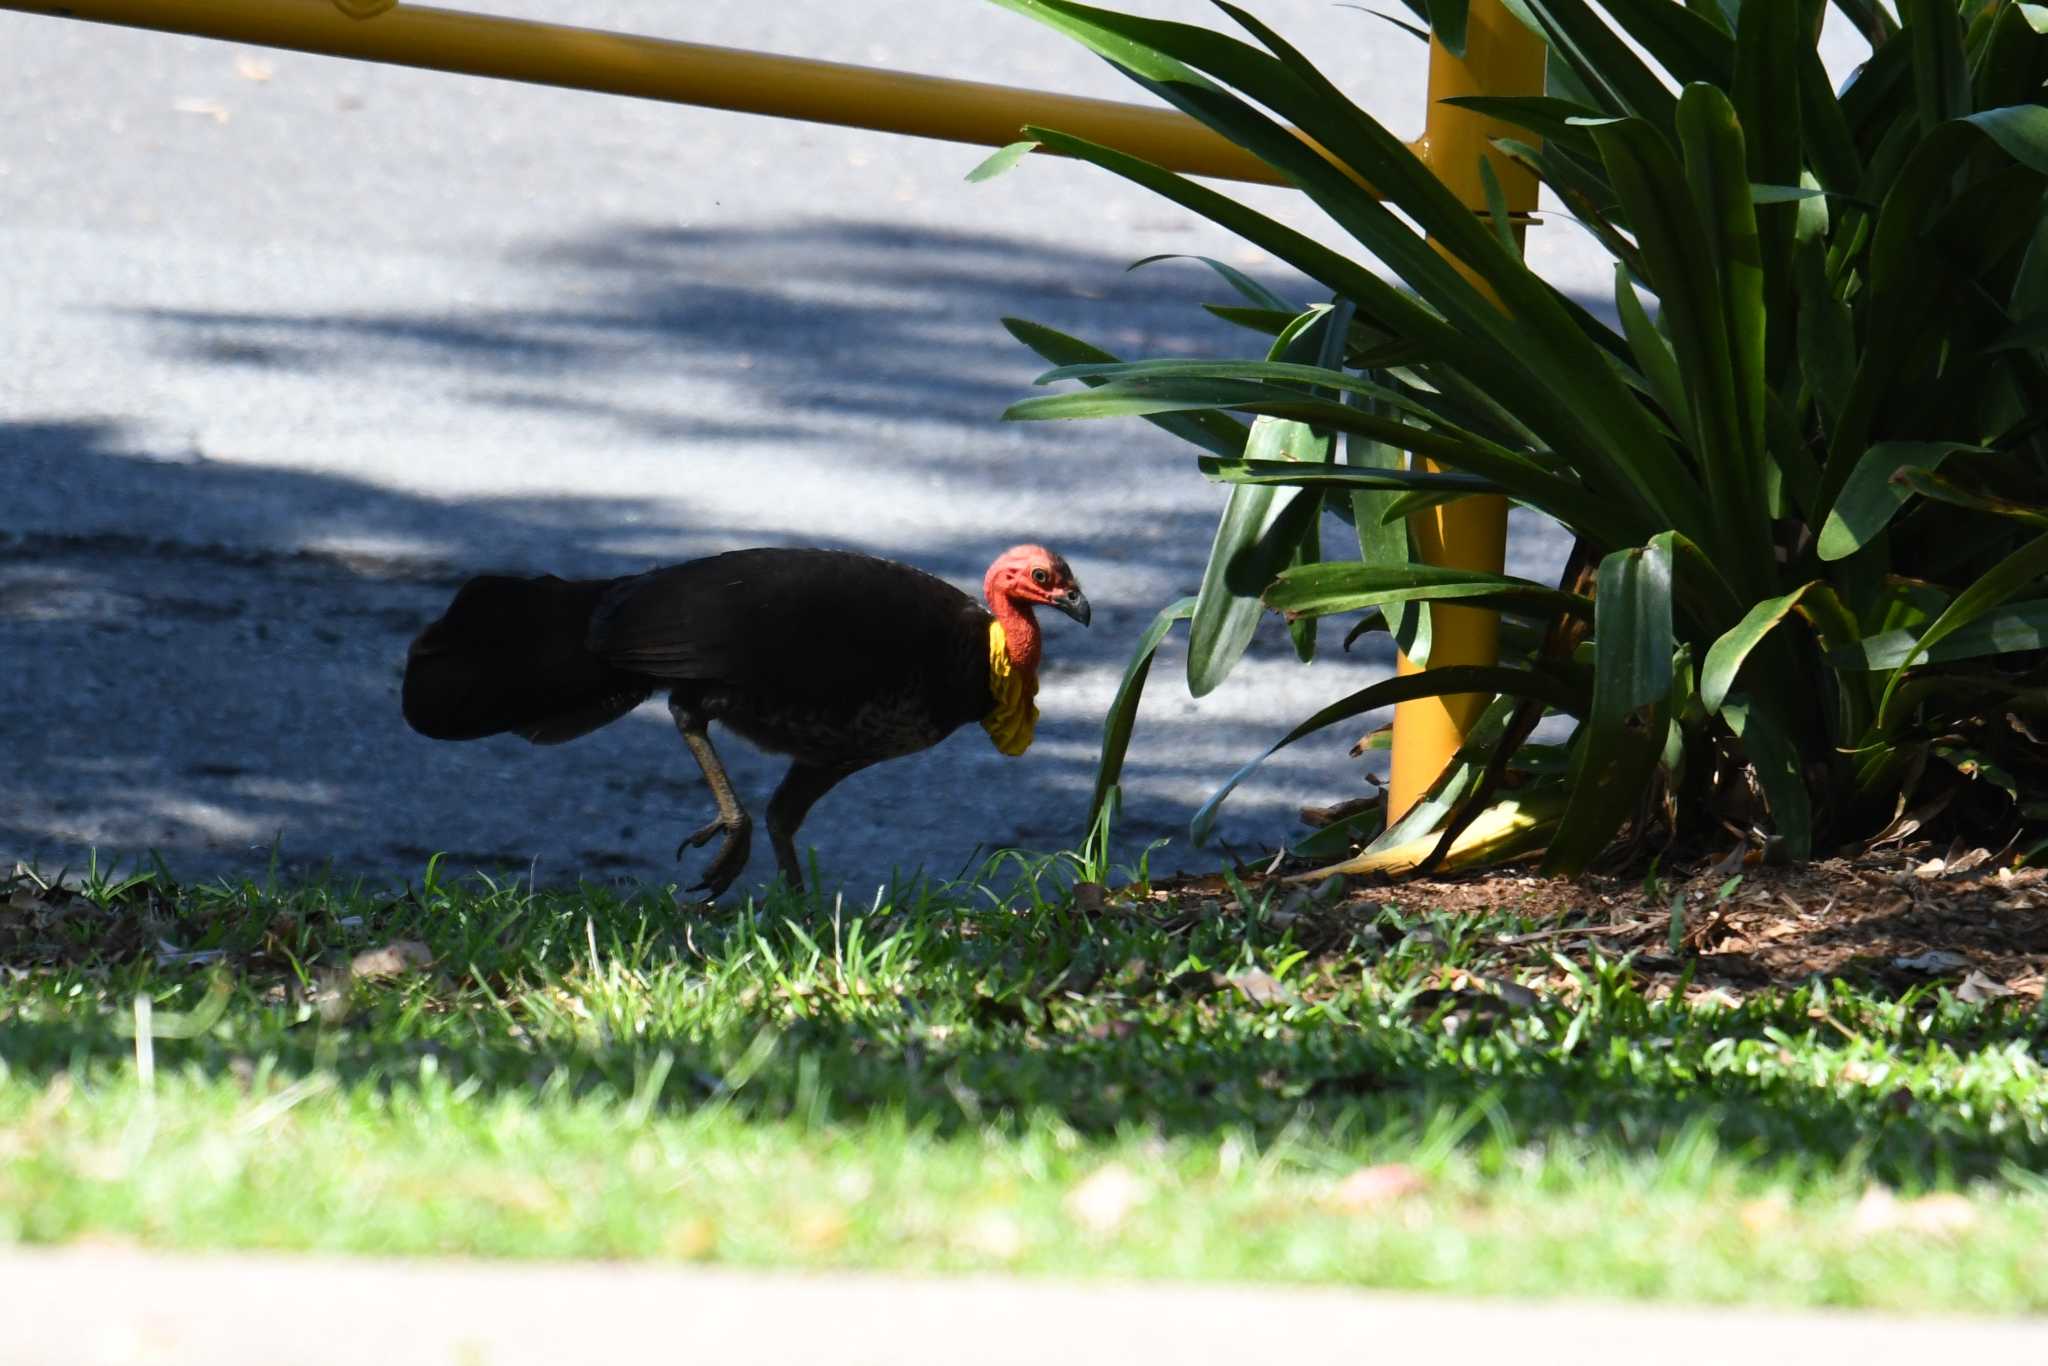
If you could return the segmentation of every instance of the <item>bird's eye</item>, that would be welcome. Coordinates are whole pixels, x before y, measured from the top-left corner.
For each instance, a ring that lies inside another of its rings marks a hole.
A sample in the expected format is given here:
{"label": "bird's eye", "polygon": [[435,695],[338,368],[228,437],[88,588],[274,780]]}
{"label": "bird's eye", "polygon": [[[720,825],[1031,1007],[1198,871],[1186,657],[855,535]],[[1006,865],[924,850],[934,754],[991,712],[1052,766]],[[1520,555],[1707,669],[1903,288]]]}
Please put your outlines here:
{"label": "bird's eye", "polygon": [[1046,568],[1040,567],[1032,570],[1032,579],[1040,587],[1048,586],[1052,580]]}

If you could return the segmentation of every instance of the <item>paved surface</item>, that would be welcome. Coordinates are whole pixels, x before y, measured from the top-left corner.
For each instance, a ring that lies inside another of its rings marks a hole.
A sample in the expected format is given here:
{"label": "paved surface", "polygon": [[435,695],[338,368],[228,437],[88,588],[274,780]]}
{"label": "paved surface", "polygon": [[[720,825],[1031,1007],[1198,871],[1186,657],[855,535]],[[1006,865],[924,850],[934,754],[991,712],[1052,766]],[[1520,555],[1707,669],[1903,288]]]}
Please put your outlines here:
{"label": "paved surface", "polygon": [[[899,861],[951,874],[987,845],[1060,846],[1077,836],[1101,714],[1133,640],[1159,604],[1193,588],[1221,499],[1175,442],[1136,423],[1007,426],[996,418],[1039,368],[995,320],[1021,313],[1140,355],[1243,350],[1195,307],[1223,292],[1195,265],[1123,268],[1155,251],[1219,254],[1306,298],[1302,283],[1184,214],[1087,168],[1043,160],[984,187],[960,179],[982,154],[959,146],[350,63],[0,12],[0,298],[0,861],[128,860],[153,847],[185,875],[324,863],[378,880],[415,873],[429,853],[552,879],[667,876],[675,835],[704,819],[707,794],[657,706],[575,745],[538,752],[513,739],[440,746],[409,734],[395,707],[404,644],[464,576],[486,569],[608,574],[751,543],[820,543],[894,554],[969,584],[1007,543],[1040,537],[1069,555],[1097,607],[1092,632],[1052,622],[1040,743],[1019,763],[971,735],[859,776],[825,801],[804,829],[831,875],[862,896]],[[947,0],[871,5],[535,0],[481,7],[616,28],[1129,98],[1143,96],[1078,48],[1012,14]],[[1166,656],[1141,721],[1128,782],[1130,839],[1183,835],[1185,817],[1227,771],[1297,719],[1386,668],[1383,652],[1297,668],[1272,628],[1230,686],[1195,705]],[[1423,48],[1355,9],[1293,1],[1265,7],[1310,51],[1344,51],[1348,84],[1396,128],[1420,110]],[[1244,848],[1284,836],[1299,804],[1361,791],[1349,730],[1300,747],[1237,796],[1221,835]],[[1596,300],[1610,285],[1581,233],[1563,224],[1539,232],[1536,253],[1564,286]],[[1550,573],[1560,540],[1524,526],[1514,556],[1524,573]],[[778,768],[731,745],[737,781],[759,801]],[[1328,236],[1285,191],[1245,190],[1252,201]],[[1206,5],[1172,0],[1150,12],[1214,17]]]}
{"label": "paved surface", "polygon": [[833,1362],[833,1366],[1085,1366],[1156,1362],[1224,1366],[1298,1355],[1368,1361],[1513,1361],[1522,1366],[1692,1366],[1856,1361],[1861,1366],[1920,1366],[1929,1360],[2040,1361],[2048,1351],[2048,1324],[2038,1321],[1891,1318],[1875,1315],[1763,1313],[1585,1304],[1472,1301],[1326,1290],[754,1273],[604,1265],[429,1263],[329,1259],[173,1258],[89,1250],[0,1255],[8,1311],[0,1323],[0,1357],[14,1366],[220,1366],[288,1360],[299,1366],[544,1366],[603,1360],[717,1361],[728,1366]]}

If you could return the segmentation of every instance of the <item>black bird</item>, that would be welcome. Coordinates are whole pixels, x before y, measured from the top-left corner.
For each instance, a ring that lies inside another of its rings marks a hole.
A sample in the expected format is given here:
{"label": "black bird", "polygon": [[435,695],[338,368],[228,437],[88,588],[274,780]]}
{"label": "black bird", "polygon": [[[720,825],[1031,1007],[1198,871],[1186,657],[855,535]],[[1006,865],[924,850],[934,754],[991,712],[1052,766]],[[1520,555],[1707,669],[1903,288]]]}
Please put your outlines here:
{"label": "black bird", "polygon": [[707,734],[714,719],[764,750],[790,755],[792,764],[767,806],[768,831],[780,872],[793,888],[803,887],[793,836],[813,804],[836,783],[866,766],[933,746],[963,724],[979,721],[1003,754],[1020,755],[1032,741],[1042,637],[1032,608],[1047,605],[1087,625],[1091,608],[1064,559],[1037,545],[1019,545],[998,556],[983,579],[987,609],[945,581],[908,565],[855,553],[809,549],[749,548],[607,581],[482,576],[464,584],[443,616],[420,632],[408,651],[402,694],[405,719],[428,738],[463,741],[511,731],[536,744],[562,743],[599,729],[665,688],[677,729],[704,773],[719,814],[679,844],[676,856],[723,833],[723,841],[696,889],[716,898],[734,881],[748,859],[752,827]]}

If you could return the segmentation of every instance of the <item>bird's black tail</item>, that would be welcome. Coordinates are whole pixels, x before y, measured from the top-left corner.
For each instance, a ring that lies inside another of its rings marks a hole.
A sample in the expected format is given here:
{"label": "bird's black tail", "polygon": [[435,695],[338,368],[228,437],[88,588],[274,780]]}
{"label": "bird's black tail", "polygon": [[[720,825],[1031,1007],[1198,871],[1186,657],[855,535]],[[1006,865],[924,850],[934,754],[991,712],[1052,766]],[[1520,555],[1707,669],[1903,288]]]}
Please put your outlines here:
{"label": "bird's black tail", "polygon": [[409,648],[402,690],[403,714],[411,728],[433,739],[464,740],[512,731],[537,744],[559,743],[590,732],[625,714],[650,694],[651,685],[604,662],[585,647],[593,609],[614,581],[482,576],[465,583],[442,617],[424,629]]}

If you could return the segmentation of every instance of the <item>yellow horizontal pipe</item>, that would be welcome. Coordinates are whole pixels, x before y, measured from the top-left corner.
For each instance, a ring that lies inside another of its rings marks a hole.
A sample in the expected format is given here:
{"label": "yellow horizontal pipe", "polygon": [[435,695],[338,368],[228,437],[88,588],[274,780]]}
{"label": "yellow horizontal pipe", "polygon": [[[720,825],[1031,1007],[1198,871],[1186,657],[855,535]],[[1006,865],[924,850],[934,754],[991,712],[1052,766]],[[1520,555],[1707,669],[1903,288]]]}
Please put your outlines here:
{"label": "yellow horizontal pipe", "polygon": [[[1274,184],[1288,183],[1264,162],[1178,111],[1096,99],[407,4],[368,19],[350,19],[330,0],[0,0],[5,9],[444,71],[993,146],[1014,142],[1025,123],[1053,127],[1186,174]],[[686,21],[690,7],[679,4],[674,13]]]}

